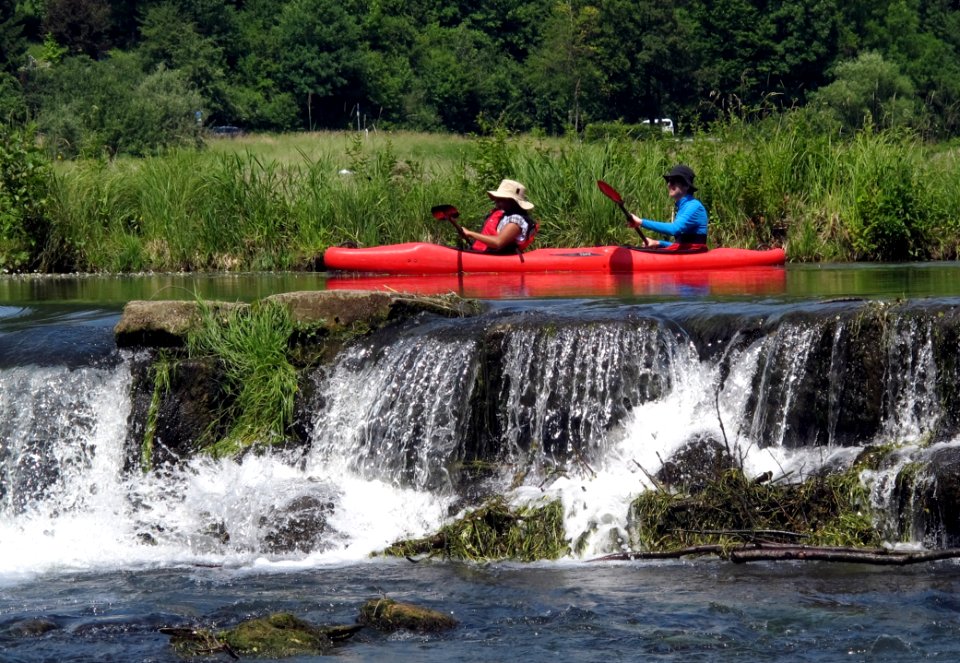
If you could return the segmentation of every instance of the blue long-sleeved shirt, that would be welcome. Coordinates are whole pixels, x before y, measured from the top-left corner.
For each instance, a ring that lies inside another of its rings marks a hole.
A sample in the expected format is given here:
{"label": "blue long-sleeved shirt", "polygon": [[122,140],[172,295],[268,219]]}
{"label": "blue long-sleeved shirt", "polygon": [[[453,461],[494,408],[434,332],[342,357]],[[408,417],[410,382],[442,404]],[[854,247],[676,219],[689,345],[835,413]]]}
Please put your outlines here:
{"label": "blue long-sleeved shirt", "polygon": [[[641,219],[641,226],[646,229],[676,237],[680,235],[701,235],[706,237],[708,225],[708,215],[706,209],[700,201],[688,194],[675,202],[676,212],[672,223],[661,222],[647,219]],[[660,240],[660,246],[669,246],[671,242]]]}

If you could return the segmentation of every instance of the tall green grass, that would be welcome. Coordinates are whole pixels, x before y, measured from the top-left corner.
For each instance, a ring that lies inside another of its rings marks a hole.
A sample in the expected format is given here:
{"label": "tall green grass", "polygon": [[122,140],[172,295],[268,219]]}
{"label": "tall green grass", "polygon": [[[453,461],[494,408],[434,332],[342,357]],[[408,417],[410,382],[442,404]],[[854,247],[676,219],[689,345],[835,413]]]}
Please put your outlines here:
{"label": "tall green grass", "polygon": [[636,241],[616,207],[597,190],[595,180],[602,178],[621,191],[630,210],[649,219],[669,220],[672,209],[661,175],[674,163],[686,162],[696,170],[700,197],[710,211],[710,244],[751,247],[785,244],[790,260],[886,260],[957,257],[960,216],[960,161],[955,149],[923,143],[907,134],[866,131],[843,140],[814,131],[798,116],[784,115],[751,125],[733,120],[697,133],[692,139],[589,142],[494,133],[482,138],[412,134],[304,134],[221,140],[202,151],[181,151],[147,159],[75,163],[59,168],[51,195],[49,269],[117,272],[199,270],[286,270],[313,266],[326,247],[347,242],[366,246],[411,241],[454,243],[453,229],[429,216],[432,204],[457,204],[465,224],[478,228],[491,203],[484,192],[506,176],[526,184],[542,228],[536,246],[582,246]]}
{"label": "tall green grass", "polygon": [[222,439],[208,441],[204,446],[205,451],[215,457],[233,456],[255,445],[270,445],[282,441],[292,420],[294,396],[297,390],[297,375],[287,356],[288,341],[293,331],[293,321],[287,309],[278,303],[256,302],[248,307],[239,307],[228,312],[224,317],[198,300],[201,308],[201,326],[188,335],[188,348],[191,357],[213,358],[220,363],[225,376],[226,410],[220,414],[227,433]]}

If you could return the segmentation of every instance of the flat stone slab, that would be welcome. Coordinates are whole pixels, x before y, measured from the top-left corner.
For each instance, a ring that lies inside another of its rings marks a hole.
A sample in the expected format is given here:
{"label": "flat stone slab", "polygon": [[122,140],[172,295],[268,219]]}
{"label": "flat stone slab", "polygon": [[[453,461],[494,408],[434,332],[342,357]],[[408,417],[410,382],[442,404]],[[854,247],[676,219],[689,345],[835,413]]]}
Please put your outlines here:
{"label": "flat stone slab", "polygon": [[[195,301],[171,300],[136,300],[128,302],[125,306],[120,320],[114,328],[114,334],[118,346],[123,347],[141,346],[156,347],[169,347],[182,345],[188,332],[200,322],[201,305]],[[250,305],[242,303],[209,302],[205,304],[215,311],[225,313]]]}
{"label": "flat stone slab", "polygon": [[[390,320],[399,319],[425,311],[449,317],[460,317],[473,315],[481,311],[481,304],[453,295],[432,297],[381,292],[338,290],[289,292],[269,296],[263,300],[280,303],[288,308],[297,326],[335,331],[362,325],[374,330]],[[137,300],[128,302],[114,331],[118,346],[170,347],[183,345],[188,332],[200,322],[201,303],[194,301],[146,301]],[[228,313],[250,304],[211,301],[203,304],[216,312]]]}

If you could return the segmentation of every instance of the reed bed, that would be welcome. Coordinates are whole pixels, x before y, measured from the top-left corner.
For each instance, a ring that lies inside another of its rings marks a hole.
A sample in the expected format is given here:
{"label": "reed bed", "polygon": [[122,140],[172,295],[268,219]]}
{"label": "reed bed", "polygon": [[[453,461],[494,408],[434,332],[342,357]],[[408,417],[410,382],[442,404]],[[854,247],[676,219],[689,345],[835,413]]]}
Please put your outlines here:
{"label": "reed bed", "polygon": [[201,151],[179,151],[152,158],[74,163],[59,167],[49,199],[50,237],[43,259],[46,271],[290,270],[315,267],[325,247],[349,242],[364,246],[411,241],[454,243],[452,228],[431,218],[430,207],[441,202],[457,205],[465,224],[478,228],[491,205],[484,192],[506,176],[526,183],[542,228],[536,246],[583,246],[636,241],[614,205],[596,189],[596,179],[605,179],[622,193],[630,210],[647,218],[669,220],[672,207],[661,176],[673,163],[686,162],[697,171],[698,194],[711,214],[710,244],[749,247],[783,245],[793,261],[941,259],[957,258],[960,217],[960,160],[954,148],[926,144],[907,134],[867,131],[846,139],[821,135],[788,114],[756,125],[729,121],[682,140],[621,140],[596,143],[493,132],[491,136],[469,138],[423,134],[317,133],[215,140]]}

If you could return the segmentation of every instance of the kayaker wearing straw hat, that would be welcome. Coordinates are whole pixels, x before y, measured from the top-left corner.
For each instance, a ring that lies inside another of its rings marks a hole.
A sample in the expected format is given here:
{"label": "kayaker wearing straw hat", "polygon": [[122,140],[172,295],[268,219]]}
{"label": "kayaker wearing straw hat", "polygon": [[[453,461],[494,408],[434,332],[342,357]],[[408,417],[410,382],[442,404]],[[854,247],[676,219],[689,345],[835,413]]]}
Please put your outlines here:
{"label": "kayaker wearing straw hat", "polygon": [[697,189],[694,185],[695,172],[688,166],[681,164],[673,167],[664,177],[670,197],[675,201],[675,211],[673,223],[660,222],[641,218],[631,214],[632,222],[628,224],[633,228],[640,227],[674,237],[676,241],[672,242],[645,238],[646,242],[645,246],[649,248],[661,248],[667,250],[706,250],[708,215],[704,205],[692,195]]}
{"label": "kayaker wearing straw hat", "polygon": [[467,238],[475,240],[471,248],[476,251],[484,251],[490,253],[515,253],[523,250],[532,243],[538,227],[537,223],[527,213],[535,207],[527,199],[525,186],[513,180],[503,179],[496,191],[487,192],[495,204],[495,209],[488,215],[480,233],[464,229],[463,233]]}

